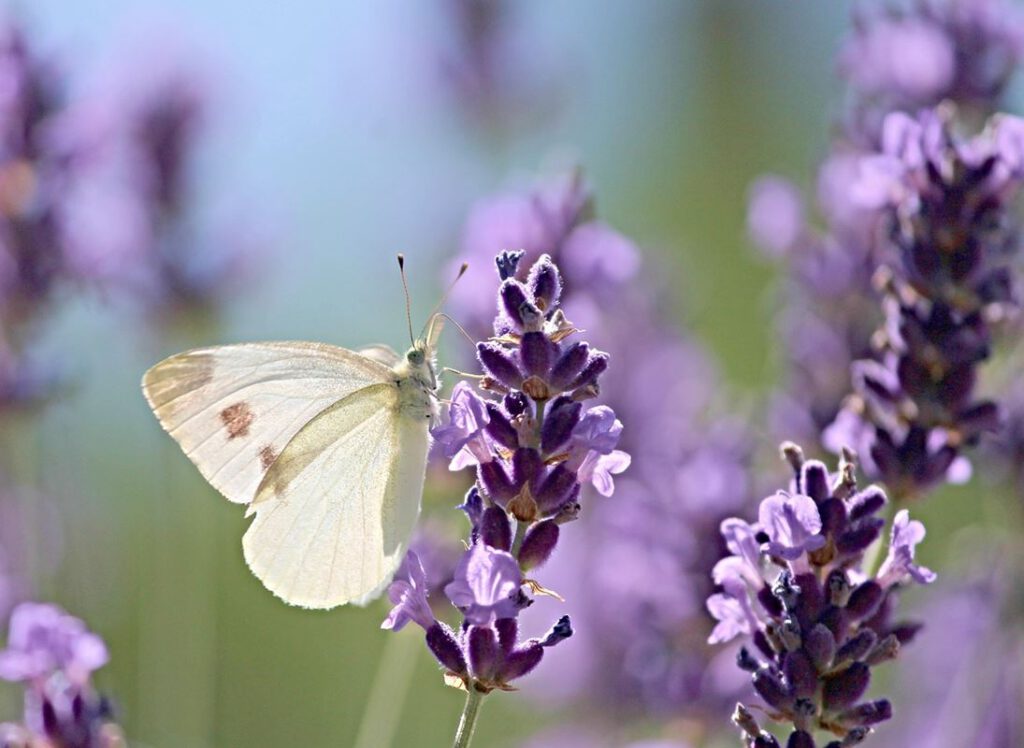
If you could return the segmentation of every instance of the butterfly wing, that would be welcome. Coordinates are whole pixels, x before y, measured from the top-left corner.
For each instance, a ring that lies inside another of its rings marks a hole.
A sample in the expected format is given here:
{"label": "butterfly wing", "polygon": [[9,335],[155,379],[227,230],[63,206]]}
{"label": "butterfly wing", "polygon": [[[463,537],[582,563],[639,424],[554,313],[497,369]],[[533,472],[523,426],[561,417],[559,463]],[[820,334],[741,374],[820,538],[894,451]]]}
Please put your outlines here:
{"label": "butterfly wing", "polygon": [[249,510],[257,515],[242,540],[246,562],[265,586],[288,603],[311,608],[329,608],[351,602],[364,602],[378,595],[398,568],[419,512],[428,446],[427,421],[404,415],[399,406],[399,389],[392,381],[358,390],[316,416],[293,438],[266,475]]}
{"label": "butterfly wing", "polygon": [[388,367],[354,352],[326,344],[298,342],[270,342],[202,348],[172,356],[150,369],[143,378],[143,392],[162,426],[175,438],[206,479],[232,502],[250,503],[268,469],[295,435],[320,412],[358,390],[393,380]]}

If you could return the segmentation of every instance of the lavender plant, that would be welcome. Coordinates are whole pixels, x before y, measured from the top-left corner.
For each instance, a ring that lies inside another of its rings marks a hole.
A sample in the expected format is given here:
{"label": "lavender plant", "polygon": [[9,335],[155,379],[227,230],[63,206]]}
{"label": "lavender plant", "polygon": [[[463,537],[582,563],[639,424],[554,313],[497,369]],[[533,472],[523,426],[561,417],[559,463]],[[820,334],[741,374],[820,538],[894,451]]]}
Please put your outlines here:
{"label": "lavender plant", "polygon": [[[770,718],[793,726],[787,741],[788,748],[813,748],[815,730],[826,730],[838,737],[827,746],[837,748],[860,744],[874,725],[891,718],[891,705],[887,699],[864,701],[874,667],[897,656],[901,645],[913,638],[918,626],[893,620],[898,591],[904,584],[931,584],[936,575],[914,562],[915,547],[924,537],[924,526],[901,509],[891,527],[888,553],[876,572],[866,558],[868,549],[879,538],[886,523],[879,513],[888,500],[883,490],[875,485],[858,491],[853,453],[845,452],[835,473],[830,474],[823,462],[805,459],[797,445],[785,444],[782,451],[795,472],[789,488],[761,501],[757,524],[734,518],[722,522],[721,532],[731,555],[718,562],[712,574],[721,591],[708,598],[708,609],[718,622],[708,641],[714,645],[742,636],[747,643],[738,651],[737,666],[750,672],[754,688],[766,704]],[[761,728],[751,711],[739,704],[733,719],[746,735],[749,745],[764,748],[781,745],[774,736]]]}
{"label": "lavender plant", "polygon": [[892,259],[875,274],[883,293],[884,325],[875,333],[876,358],[857,362],[853,369],[855,394],[825,439],[855,446],[864,457],[869,471],[883,480],[900,499],[913,497],[966,469],[959,457],[963,448],[976,443],[981,434],[998,428],[999,412],[995,402],[978,398],[975,392],[979,366],[991,356],[993,345],[992,325],[1008,317],[1017,306],[1011,265],[1017,250],[1015,222],[1008,207],[1022,180],[1024,120],[1001,114],[982,135],[969,139],[956,138],[943,111],[926,111],[915,119],[897,112],[887,117],[881,154],[864,158],[860,180],[853,187],[862,201],[885,209],[891,225]]}
{"label": "lavender plant", "polygon": [[[633,242],[595,216],[590,188],[577,171],[529,187],[480,199],[465,222],[462,255],[482,258],[505,246],[523,247],[526,260],[548,252],[558,263],[565,282],[560,303],[572,320],[602,340],[613,359],[631,361],[627,370],[612,369],[602,376],[600,398],[631,426],[621,441],[626,452],[643,455],[616,488],[616,502],[596,502],[560,545],[559,563],[548,572],[556,588],[573,587],[569,609],[588,625],[558,666],[538,673],[538,704],[572,706],[589,725],[601,719],[609,736],[630,718],[714,713],[734,696],[734,686],[711,676],[711,654],[702,643],[710,629],[702,605],[711,590],[709,572],[721,553],[716,527],[722,519],[746,507],[750,494],[748,464],[752,440],[740,420],[715,403],[719,379],[707,351],[663,315],[670,292]],[[486,329],[485,309],[490,302],[486,280],[477,269],[476,284],[457,289],[451,300],[455,313],[474,330]],[[615,606],[607,605],[609,590],[614,590]],[[519,277],[527,278],[521,262]]]}
{"label": "lavender plant", "polygon": [[0,744],[5,748],[118,748],[127,744],[114,719],[112,705],[92,684],[92,673],[107,663],[108,653],[102,638],[88,630],[83,622],[54,605],[26,602],[16,607],[11,615],[6,648],[0,652],[0,679],[25,685],[23,722],[0,724]]}
{"label": "lavender plant", "polygon": [[616,448],[623,426],[608,406],[583,406],[598,393],[598,380],[608,366],[609,357],[582,341],[568,342],[578,332],[559,307],[562,279],[550,257],[542,256],[533,265],[525,282],[515,279],[521,252],[503,252],[495,259],[501,282],[493,337],[477,344],[477,355],[485,373],[478,382],[485,398],[464,382],[455,386],[445,423],[432,431],[454,471],[474,466],[477,478],[461,506],[471,524],[468,546],[444,592],[463,620],[455,630],[436,618],[428,602],[426,574],[414,553],[406,562],[406,576],[392,583],[388,594],[395,605],[382,627],[398,631],[412,620],[425,630],[427,647],[445,670],[446,681],[468,692],[455,746],[469,745],[483,696],[496,689],[503,690],[538,666],[546,651],[573,634],[569,616],[562,616],[544,636],[520,641],[518,617],[537,594],[552,594],[530,575],[550,558],[559,540],[562,526],[579,516],[581,484],[592,483],[604,496],[613,494],[614,476],[629,466],[629,456]]}
{"label": "lavender plant", "polygon": [[863,158],[884,148],[882,123],[891,112],[917,113],[945,102],[946,116],[955,118],[954,128],[974,129],[1001,108],[1009,82],[1024,55],[1024,13],[1004,0],[913,0],[909,2],[878,2],[857,6],[851,33],[839,54],[839,69],[847,84],[847,103],[829,152],[817,175],[817,204],[824,227],[816,230],[795,186],[775,176],[758,180],[751,192],[748,219],[751,236],[768,254],[786,259],[786,285],[778,324],[785,346],[785,384],[771,408],[776,433],[785,438],[798,438],[811,448],[835,418],[847,394],[849,365],[872,354],[872,335],[883,320],[872,283],[879,265],[891,261],[885,228],[889,219],[882,205],[865,201],[849,186],[858,180]]}

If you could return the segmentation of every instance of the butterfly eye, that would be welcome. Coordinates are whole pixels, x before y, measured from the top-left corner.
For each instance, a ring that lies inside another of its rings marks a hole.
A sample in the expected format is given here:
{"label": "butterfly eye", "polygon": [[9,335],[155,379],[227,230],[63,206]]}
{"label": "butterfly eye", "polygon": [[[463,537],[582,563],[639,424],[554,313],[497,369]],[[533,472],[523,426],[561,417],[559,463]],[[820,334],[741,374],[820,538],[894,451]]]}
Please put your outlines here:
{"label": "butterfly eye", "polygon": [[407,358],[410,363],[414,365],[421,365],[424,361],[424,354],[422,350],[415,348],[408,351]]}

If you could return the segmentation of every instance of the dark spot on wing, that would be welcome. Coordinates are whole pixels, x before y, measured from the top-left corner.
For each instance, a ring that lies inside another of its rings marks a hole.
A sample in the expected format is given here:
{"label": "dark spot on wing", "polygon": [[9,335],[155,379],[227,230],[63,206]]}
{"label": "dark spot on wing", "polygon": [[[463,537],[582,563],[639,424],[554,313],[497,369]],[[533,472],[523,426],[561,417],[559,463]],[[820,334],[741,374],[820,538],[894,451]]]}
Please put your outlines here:
{"label": "dark spot on wing", "polygon": [[239,402],[228,407],[221,411],[220,417],[228,433],[228,438],[233,439],[247,436],[251,425],[255,417],[247,403],[243,402]]}
{"label": "dark spot on wing", "polygon": [[265,445],[260,451],[260,458],[262,467],[264,471],[268,470],[277,458],[277,454],[271,445]]}

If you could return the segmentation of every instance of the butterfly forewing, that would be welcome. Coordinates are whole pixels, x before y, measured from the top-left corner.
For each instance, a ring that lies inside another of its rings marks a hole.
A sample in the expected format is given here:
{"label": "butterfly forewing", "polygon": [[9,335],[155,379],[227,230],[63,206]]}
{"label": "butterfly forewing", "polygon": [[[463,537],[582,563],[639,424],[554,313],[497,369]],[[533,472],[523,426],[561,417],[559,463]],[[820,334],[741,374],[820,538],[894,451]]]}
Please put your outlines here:
{"label": "butterfly forewing", "polygon": [[276,342],[221,346],[193,350],[171,357],[151,368],[143,378],[143,391],[163,427],[175,438],[206,479],[230,500],[241,504],[252,501],[264,476],[293,437],[319,413],[358,390],[392,381],[393,374],[386,366],[348,350],[324,344],[300,342]]}
{"label": "butterfly forewing", "polygon": [[314,608],[327,608],[374,597],[392,576],[400,562],[419,510],[428,442],[426,422],[411,419],[400,412],[398,388],[391,382],[361,388],[319,414],[297,433],[263,479],[251,509],[257,515],[242,541],[248,565],[268,588],[289,603]]}

